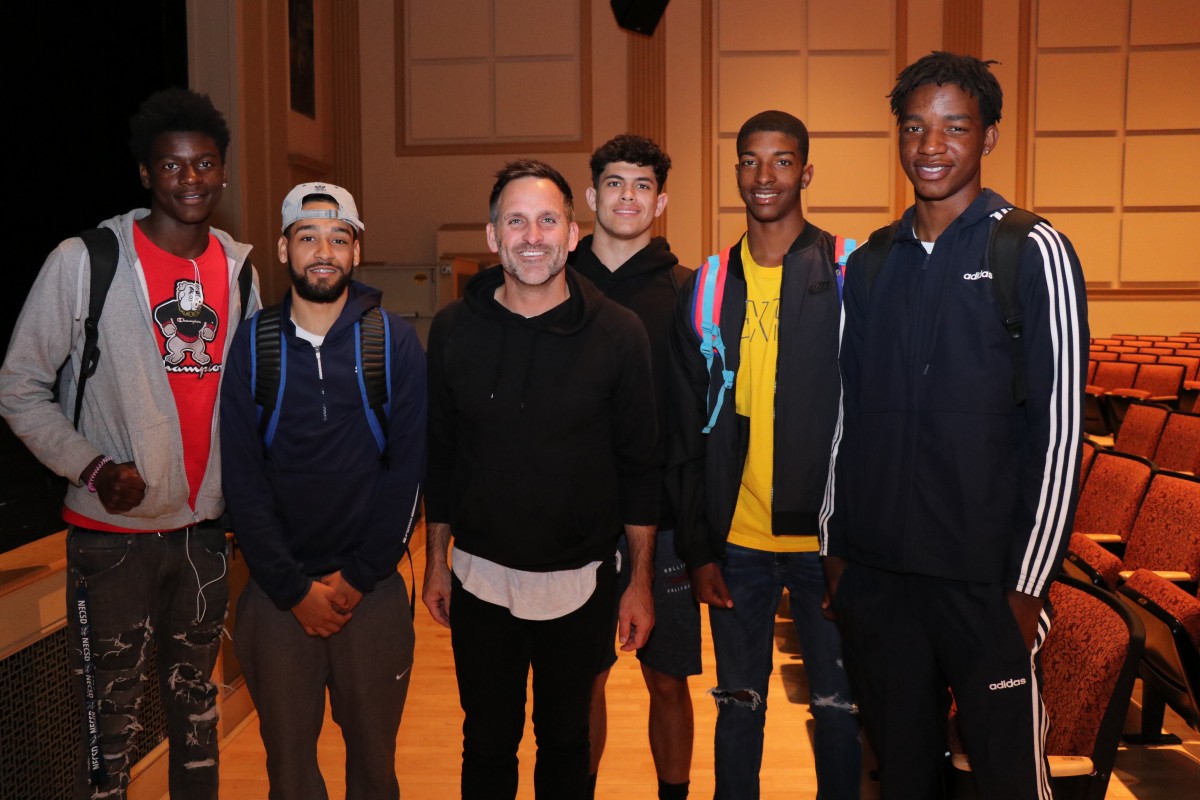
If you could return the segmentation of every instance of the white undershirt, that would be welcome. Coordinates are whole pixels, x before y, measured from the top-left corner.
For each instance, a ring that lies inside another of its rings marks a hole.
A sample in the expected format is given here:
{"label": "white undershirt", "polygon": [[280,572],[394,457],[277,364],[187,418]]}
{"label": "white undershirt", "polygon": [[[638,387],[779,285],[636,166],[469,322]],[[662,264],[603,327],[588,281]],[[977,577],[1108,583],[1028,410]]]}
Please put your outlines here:
{"label": "white undershirt", "polygon": [[312,344],[314,348],[322,346],[325,335],[319,335],[302,328],[299,324],[295,323],[294,317],[292,320],[296,328],[296,333],[298,337]]}
{"label": "white undershirt", "polygon": [[520,619],[539,621],[560,618],[577,610],[584,605],[594,592],[597,584],[597,569],[602,562],[595,561],[576,569],[541,572],[525,571],[507,567],[463,551],[455,547],[451,551],[452,569],[466,590],[480,600],[504,607],[514,616]]}

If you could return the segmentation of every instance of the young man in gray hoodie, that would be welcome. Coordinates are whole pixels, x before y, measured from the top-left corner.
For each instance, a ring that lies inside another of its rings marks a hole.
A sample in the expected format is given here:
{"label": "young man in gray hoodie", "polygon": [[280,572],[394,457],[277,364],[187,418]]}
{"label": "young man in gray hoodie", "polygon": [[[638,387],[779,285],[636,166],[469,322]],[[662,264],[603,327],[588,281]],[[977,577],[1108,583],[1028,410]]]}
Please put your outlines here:
{"label": "young man in gray hoodie", "polygon": [[219,648],[228,598],[226,530],[215,417],[226,347],[239,320],[259,305],[252,285],[244,304],[239,282],[250,247],[207,225],[226,184],[227,124],[207,96],[175,88],[150,95],[131,119],[131,146],[143,186],[150,191],[150,209],[136,209],[100,224],[117,239],[117,265],[98,326],[99,363],[86,385],[78,419],[73,425],[93,267],[82,238],[68,238],[51,253],[23,305],[0,376],[0,413],[37,459],[69,481],[63,513],[67,525],[67,614],[70,664],[80,700],[84,747],[77,770],[76,798],[123,798],[126,792],[152,640],[157,649],[158,678],[168,726],[171,798],[218,798],[217,687],[210,678]]}

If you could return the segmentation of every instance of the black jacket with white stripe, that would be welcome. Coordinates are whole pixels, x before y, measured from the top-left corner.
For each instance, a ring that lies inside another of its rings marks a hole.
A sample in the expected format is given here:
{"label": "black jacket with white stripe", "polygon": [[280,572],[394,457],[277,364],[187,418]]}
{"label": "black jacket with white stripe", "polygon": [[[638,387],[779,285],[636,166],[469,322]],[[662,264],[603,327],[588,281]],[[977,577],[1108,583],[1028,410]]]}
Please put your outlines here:
{"label": "black jacket with white stripe", "polygon": [[939,237],[929,255],[913,234],[914,208],[905,212],[884,266],[868,291],[861,263],[866,249],[853,254],[847,269],[841,354],[843,404],[822,517],[822,552],[889,570],[960,580],[999,583],[1034,596],[1046,596],[1069,542],[1077,497],[1083,396],[1089,339],[1084,281],[1077,256],[1067,238],[1045,223],[1033,228],[1023,249],[1018,277],[1028,398],[1021,406],[1013,398],[1014,354],[996,303],[986,258],[990,230],[1012,205],[986,189]]}

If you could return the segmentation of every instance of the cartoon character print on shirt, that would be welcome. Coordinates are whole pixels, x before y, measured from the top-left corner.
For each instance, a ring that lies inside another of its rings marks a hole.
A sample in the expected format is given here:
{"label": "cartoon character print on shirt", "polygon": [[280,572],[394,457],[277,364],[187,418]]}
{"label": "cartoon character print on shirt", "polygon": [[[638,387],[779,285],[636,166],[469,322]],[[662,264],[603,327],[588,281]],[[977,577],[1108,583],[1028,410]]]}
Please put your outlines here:
{"label": "cartoon character print on shirt", "polygon": [[[154,310],[154,318],[164,339],[164,362],[168,372],[195,372],[201,377],[207,372],[220,372],[220,364],[213,364],[213,358],[207,351],[207,344],[215,338],[220,320],[215,310],[204,303],[204,289],[198,280],[180,279],[175,282],[175,297],[159,304]],[[185,363],[190,358],[192,364]]]}

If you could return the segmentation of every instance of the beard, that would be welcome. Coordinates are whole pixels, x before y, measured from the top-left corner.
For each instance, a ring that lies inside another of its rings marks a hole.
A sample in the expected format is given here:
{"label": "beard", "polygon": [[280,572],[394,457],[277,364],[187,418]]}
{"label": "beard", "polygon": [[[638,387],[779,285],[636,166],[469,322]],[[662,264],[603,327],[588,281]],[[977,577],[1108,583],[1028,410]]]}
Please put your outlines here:
{"label": "beard", "polygon": [[540,286],[549,282],[565,269],[567,260],[567,249],[563,246],[550,247],[546,256],[533,262],[523,259],[515,253],[518,248],[501,248],[498,254],[505,273],[521,284],[528,286]]}
{"label": "beard", "polygon": [[299,270],[289,261],[289,273],[293,287],[299,297],[309,302],[318,303],[332,303],[338,300],[346,290],[351,280],[351,271],[341,271],[337,277],[325,280],[315,280],[310,278],[307,269]]}

